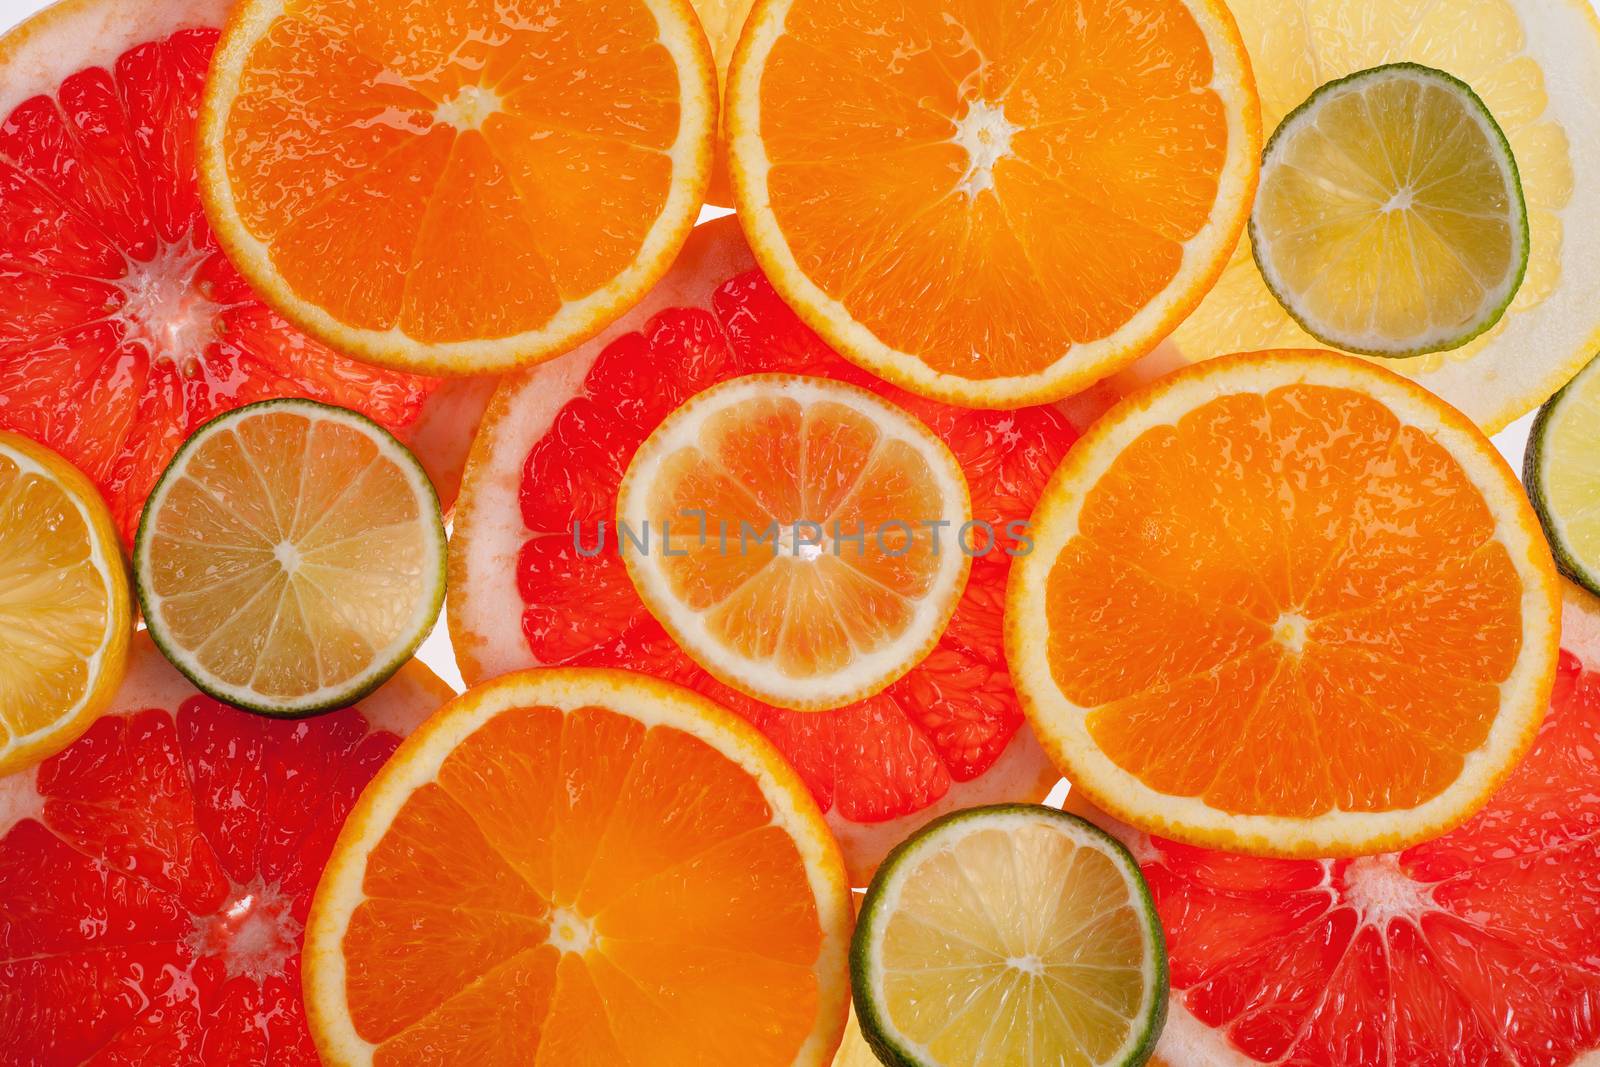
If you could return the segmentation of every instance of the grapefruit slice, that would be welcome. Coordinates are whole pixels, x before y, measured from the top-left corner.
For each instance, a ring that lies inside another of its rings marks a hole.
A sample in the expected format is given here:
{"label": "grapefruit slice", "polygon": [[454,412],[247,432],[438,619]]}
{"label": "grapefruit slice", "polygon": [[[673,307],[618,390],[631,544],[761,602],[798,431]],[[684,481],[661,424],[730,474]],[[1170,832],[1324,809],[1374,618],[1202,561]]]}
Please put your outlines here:
{"label": "grapefruit slice", "polygon": [[449,503],[487,391],[480,382],[441,388],[431,379],[379,370],[339,355],[295,330],[258,300],[220,250],[201,212],[194,160],[194,125],[207,68],[227,4],[222,0],[63,0],[0,37],[0,232],[0,425],[48,445],[88,474],[105,495],[124,539],[130,540],[146,495],[184,437],[208,418],[251,401],[300,395],[356,409],[380,422],[415,448]]}
{"label": "grapefruit slice", "polygon": [[[1056,779],[1023,722],[1000,651],[1000,612],[1010,560],[1007,521],[1024,522],[1049,472],[1077,435],[1065,413],[1044,406],[1005,413],[971,411],[924,400],[877,381],[828,349],[781,301],[755,265],[733,218],[699,226],[672,270],[642,304],[604,334],[558,360],[508,380],[498,389],[469,463],[451,545],[447,614],[457,659],[469,683],[529,665],[578,664],[627,667],[681,682],[732,708],[759,726],[798,768],[843,844],[852,879],[862,885],[887,850],[928,819],[959,806],[1041,798]],[[615,515],[618,486],[635,448],[666,415],[693,394],[740,373],[796,371],[857,384],[907,409],[945,442],[965,470],[974,516],[991,522],[1002,542],[998,551],[973,559],[965,593],[932,653],[897,682],[865,701],[824,713],[793,713],[748,698],[706,675],[667,635],[636,595],[612,538],[599,556],[575,552],[573,526],[578,524],[585,553],[594,550],[598,523]]]}
{"label": "grapefruit slice", "polygon": [[0,1042],[7,1063],[227,1064],[231,1067],[315,1067],[319,1062],[305,1022],[299,977],[301,938],[314,888],[340,825],[365,783],[411,729],[452,694],[421,664],[411,663],[359,706],[307,722],[276,722],[228,707],[194,690],[141,632],[133,640],[127,675],[108,712],[71,746],[36,767],[0,779]]}
{"label": "grapefruit slice", "polygon": [[[1496,326],[1459,348],[1414,358],[1394,368],[1443,397],[1492,434],[1544,402],[1600,349],[1600,277],[1589,242],[1600,226],[1600,20],[1591,0],[1477,0],[1426,4],[1413,0],[1295,0],[1229,0],[1256,77],[1265,129],[1272,130],[1321,84],[1382,63],[1411,62],[1437,68],[1471,85],[1503,130],[1520,175],[1529,229],[1527,274],[1509,307]],[[1174,331],[1165,357],[1192,362],[1231,352],[1318,345],[1275,300],[1252,259],[1250,241],[1241,239],[1220,279],[1196,311]]]}
{"label": "grapefruit slice", "polygon": [[1600,808],[1582,800],[1600,791],[1600,602],[1566,585],[1561,663],[1548,714],[1530,754],[1475,818],[1449,834],[1405,851],[1353,860],[1267,860],[1202,850],[1119,828],[1146,875],[1168,939],[1172,1001],[1155,1062],[1166,1067],[1250,1067],[1259,1063],[1386,1067],[1390,1065],[1591,1067],[1600,1062]]}

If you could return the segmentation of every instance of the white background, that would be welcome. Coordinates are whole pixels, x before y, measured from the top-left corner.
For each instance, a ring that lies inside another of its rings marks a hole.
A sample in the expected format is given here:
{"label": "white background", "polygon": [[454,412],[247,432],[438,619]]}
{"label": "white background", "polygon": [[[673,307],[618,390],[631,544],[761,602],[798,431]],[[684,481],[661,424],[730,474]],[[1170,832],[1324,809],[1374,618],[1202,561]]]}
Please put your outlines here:
{"label": "white background", "polygon": [[[463,686],[450,645],[445,618],[442,614],[439,622],[422,646],[418,654],[431,668],[458,690]],[[1520,472],[1528,427],[1532,418],[1531,414],[1519,420],[1495,437],[1495,442],[1514,469]],[[0,33],[21,21],[35,11],[48,5],[48,0],[0,0]],[[702,211],[701,221],[729,213],[723,209],[707,208]],[[517,621],[508,625],[520,625]]]}

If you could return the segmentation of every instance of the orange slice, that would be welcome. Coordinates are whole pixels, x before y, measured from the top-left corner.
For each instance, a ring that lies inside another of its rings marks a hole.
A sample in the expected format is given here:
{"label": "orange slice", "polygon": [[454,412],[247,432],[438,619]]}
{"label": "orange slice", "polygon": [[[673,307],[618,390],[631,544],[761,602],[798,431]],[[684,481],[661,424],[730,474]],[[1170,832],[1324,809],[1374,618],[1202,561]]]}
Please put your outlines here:
{"label": "orange slice", "polygon": [[1227,261],[1248,215],[1261,146],[1259,110],[1249,65],[1232,16],[1217,0],[1088,0],[1070,5],[1020,5],[981,0],[885,7],[848,0],[764,0],[751,11],[728,72],[725,119],[735,200],[756,257],[779,291],[844,356],[910,390],[969,406],[1006,407],[1057,399],[1088,386],[1153,348],[1203,297]]}
{"label": "orange slice", "polygon": [[[720,91],[725,84],[727,71],[744,22],[755,0],[691,0],[710,44],[716,64]],[[720,206],[731,206],[733,202],[730,182],[727,171],[726,142],[720,126],[711,177],[706,196],[707,203]]]}
{"label": "orange slice", "polygon": [[716,678],[750,696],[799,711],[832,708],[870,697],[904,675],[933,649],[962,596],[973,552],[987,551],[994,532],[976,529],[963,470],[946,445],[911,414],[863,389],[830,379],[759,373],[732,379],[697,395],[665,419],[637,450],[617,495],[618,546],[643,603],[692,658]]}
{"label": "orange slice", "polygon": [[388,1067],[425,1061],[496,1067],[503,1064],[807,1065],[828,1063],[844,1030],[849,992],[845,964],[852,909],[840,855],[803,783],[757,731],[717,704],[670,683],[611,670],[556,669],[508,674],[452,700],[411,736],[366,789],[339,836],[311,909],[303,959],[309,1021],[324,1062]]}
{"label": "orange slice", "polygon": [[217,50],[203,108],[198,151],[206,211],[226,251],[263,297],[293,321],[331,345],[384,365],[454,374],[480,373],[551,357],[598,331],[627,309],[666,271],[693,224],[708,180],[716,120],[716,68],[688,0],[630,0],[555,7],[532,0],[442,0],[438,3],[248,0],[235,8]]}
{"label": "orange slice", "polygon": [[1547,706],[1557,658],[1560,589],[1536,519],[1510,469],[1470,420],[1412,382],[1350,356],[1280,351],[1223,357],[1171,375],[1113,408],[1075,447],[1052,478],[1033,517],[1034,552],[1014,567],[1007,602],[1006,658],[1039,739],[1086,798],[1141,829],[1194,844],[1268,855],[1343,856],[1401,848],[1453,828],[1478,808],[1526,750]]}

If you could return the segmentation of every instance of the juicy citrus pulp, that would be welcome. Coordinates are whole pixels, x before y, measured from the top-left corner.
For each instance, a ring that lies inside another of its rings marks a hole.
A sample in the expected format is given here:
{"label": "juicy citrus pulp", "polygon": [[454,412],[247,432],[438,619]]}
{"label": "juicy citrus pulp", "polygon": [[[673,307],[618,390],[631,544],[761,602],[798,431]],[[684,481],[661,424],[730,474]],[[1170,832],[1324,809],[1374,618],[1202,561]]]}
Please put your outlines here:
{"label": "juicy citrus pulp", "polygon": [[[194,118],[217,30],[190,26],[191,13],[164,15],[159,6],[70,1],[47,9],[0,39],[0,150],[0,396],[0,426],[47,444],[85,472],[103,492],[123,537],[130,542],[146,495],[183,438],[211,416],[253,400],[301,394],[356,408],[408,439],[423,415],[435,383],[422,378],[378,370],[343,357],[298,333],[259,301],[221,252],[201,213],[194,167]],[[73,70],[73,52],[115,57],[102,66],[88,60],[58,83],[42,71]],[[116,36],[147,25],[155,37],[130,36],[119,49]]]}
{"label": "juicy citrus pulp", "polygon": [[[744,22],[755,0],[690,0],[705,32],[715,60],[720,94],[725,85],[727,71]],[[725,135],[720,126],[721,110],[719,106],[719,128],[711,177],[706,194],[706,203],[730,207],[733,201],[727,167]]]}
{"label": "juicy citrus pulp", "polygon": [[287,399],[257,403],[225,414],[202,427],[185,443],[150,496],[135,545],[135,583],[147,624],[164,653],[202,690],[231,703],[269,714],[300,714],[346,705],[372,690],[405,662],[432,626],[444,598],[445,537],[433,489],[415,458],[380,426],[352,412],[306,400]]}
{"label": "juicy citrus pulp", "polygon": [[752,11],[729,72],[726,113],[735,198],[757,257],[785,298],[844,355],[906,388],[956,403],[998,408],[1055,399],[1091,384],[1152,348],[1199,300],[1222,267],[1244,223],[1256,175],[1261,130],[1249,67],[1229,13],[1211,0],[1095,0],[1066,7],[974,1],[882,7],[838,0],[767,0]]}
{"label": "juicy citrus pulp", "polygon": [[[1480,0],[1440,3],[1429,0],[1376,0],[1356,5],[1343,0],[1228,0],[1251,58],[1267,129],[1273,129],[1323,83],[1377,65],[1408,61],[1447,71],[1474,87],[1502,129],[1517,163],[1528,214],[1529,257],[1526,275],[1508,311],[1493,328],[1459,348],[1410,360],[1392,369],[1411,376],[1493,433],[1544,401],[1600,348],[1600,278],[1585,250],[1583,235],[1600,228],[1600,162],[1583,147],[1600,137],[1600,112],[1592,104],[1600,90],[1600,20],[1589,0]],[[1177,350],[1189,363],[1231,352],[1316,345],[1266,288],[1247,242],[1241,242],[1212,292],[1171,336]]]}
{"label": "juicy citrus pulp", "polygon": [[1321,341],[1354,352],[1391,356],[1411,356],[1460,346],[1497,322],[1520,285],[1528,258],[1527,220],[1516,164],[1499,127],[1470,86],[1442,72],[1406,62],[1361,71],[1321,87],[1283,121],[1268,143],[1250,225],[1253,253],[1269,288],[1300,325]]}
{"label": "juicy citrus pulp", "polygon": [[1530,430],[1524,466],[1523,478],[1560,570],[1591,592],[1600,595],[1600,359],[1594,360],[1544,406]]}
{"label": "juicy citrus pulp", "polygon": [[752,1067],[827,1064],[847,1015],[846,950],[851,907],[839,855],[813,802],[777,752],[749,726],[706,699],[661,681],[612,671],[550,670],[505,675],[449,703],[401,749],[365,793],[341,834],[310,915],[305,972],[308,1008],[319,1049],[329,1064],[400,1065],[426,1057],[491,1067],[501,1064],[738,1063]]}
{"label": "juicy citrus pulp", "polygon": [[132,638],[126,677],[107,711],[72,745],[32,769],[0,777],[0,899],[4,899],[4,962],[0,966],[0,1046],[11,1063],[227,1064],[231,1067],[320,1067],[306,1026],[299,986],[300,935],[313,891],[334,836],[362,786],[408,730],[450,695],[443,683],[413,662],[358,707],[304,722],[278,723],[228,707],[194,691],[141,632]]}
{"label": "juicy citrus pulp", "polygon": [[1160,926],[1137,864],[1118,841],[1080,818],[1049,807],[1006,805],[958,812],[930,824],[889,856],[868,889],[851,952],[854,999],[864,1035],[884,1062],[899,1067],[1059,1064],[1068,1067],[1117,1064],[1135,1067],[1147,1061],[1162,1027],[1167,998],[1166,956]]}
{"label": "juicy citrus pulp", "polygon": [[1170,1067],[1250,1067],[1255,1064],[1306,1064],[1321,1067],[1385,1067],[1402,1064],[1553,1065],[1593,1064],[1600,1052],[1600,809],[1573,799],[1600,790],[1600,767],[1593,741],[1600,728],[1600,603],[1567,586],[1561,663],[1549,711],[1532,750],[1478,816],[1444,837],[1396,853],[1353,860],[1265,860],[1202,850],[1132,832],[1124,834],[1146,875],[1167,935],[1173,991],[1169,1019],[1156,1055]]}
{"label": "juicy citrus pulp", "polygon": [[27,439],[0,430],[0,776],[59,751],[82,733],[110,700],[122,677],[132,621],[128,585],[117,534],[108,510],[93,485],[61,457]]}
{"label": "juicy citrus pulp", "polygon": [[1189,841],[1269,854],[1350,855],[1403,846],[1457,825],[1480,805],[1529,744],[1548,700],[1559,632],[1557,579],[1535,519],[1512,473],[1477,428],[1425,390],[1369,363],[1329,353],[1257,353],[1212,360],[1169,376],[1108,412],[1059,468],[1033,517],[1034,553],[1018,561],[1007,603],[1007,654],[1030,720],[1077,790],[1140,828]]}
{"label": "juicy citrus pulp", "polygon": [[458,373],[483,372],[556,355],[615,319],[664,272],[695,219],[707,179],[716,121],[715,71],[706,41],[686,0],[638,0],[552,5],[523,0],[497,6],[459,0],[425,6],[251,0],[234,10],[210,81],[201,126],[200,159],[208,214],[233,258],[264,296],[301,325],[339,347],[385,364]]}
{"label": "juicy citrus pulp", "polygon": [[[881,856],[918,826],[947,809],[1011,799],[1041,799],[1059,777],[1024,725],[1001,650],[1001,607],[1013,553],[1025,547],[1010,534],[1024,521],[1050,471],[1077,435],[1060,411],[1046,406],[999,412],[955,408],[902,393],[842,360],[799,321],[753,264],[734,217],[700,226],[668,277],[618,327],[560,360],[506,380],[493,402],[473,454],[451,540],[449,621],[453,648],[469,683],[535,664],[625,667],[686,684],[736,711],[771,738],[806,781],[842,844],[854,884],[864,885]],[[598,555],[592,555],[598,523],[614,521],[622,475],[639,443],[676,407],[721,380],[757,372],[806,373],[858,384],[907,409],[946,443],[965,471],[975,517],[996,530],[994,550],[973,559],[966,589],[934,651],[882,693],[826,714],[793,712],[747,697],[703,671],[664,630],[636,593],[612,536]],[[573,523],[581,526],[583,554],[574,543]]]}
{"label": "juicy citrus pulp", "polygon": [[[754,375],[727,381],[699,394],[665,419],[636,451],[618,494],[618,538],[625,564],[645,604],[700,665],[733,688],[779,706],[805,711],[835,707],[872,695],[899,678],[933,649],[961,596],[970,563],[958,540],[972,535],[970,503],[961,468],[946,446],[911,415],[863,389],[828,379],[786,375]],[[656,535],[655,547],[623,536],[625,531]]]}

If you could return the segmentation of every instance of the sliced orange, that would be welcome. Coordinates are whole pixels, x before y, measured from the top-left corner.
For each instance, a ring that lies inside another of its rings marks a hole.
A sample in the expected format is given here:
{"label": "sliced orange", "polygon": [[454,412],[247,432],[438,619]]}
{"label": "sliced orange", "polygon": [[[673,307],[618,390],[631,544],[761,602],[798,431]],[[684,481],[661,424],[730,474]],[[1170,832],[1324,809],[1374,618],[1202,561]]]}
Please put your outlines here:
{"label": "sliced orange", "polygon": [[1224,357],[1175,373],[1114,407],[1070,452],[1042,496],[1033,521],[1034,552],[1014,566],[1007,601],[1006,655],[1026,711],[1042,743],[1085,797],[1138,828],[1190,843],[1273,856],[1343,856],[1398,849],[1449,830],[1475,812],[1526,750],[1547,706],[1557,658],[1559,591],[1551,556],[1514,474],[1469,419],[1416,384],[1352,357],[1316,352],[1273,352]]}
{"label": "sliced orange", "polygon": [[732,688],[781,707],[807,711],[838,707],[874,695],[905,674],[933,649],[962,596],[973,554],[990,550],[994,531],[976,529],[963,470],[947,446],[911,414],[861,388],[831,379],[759,373],[733,379],[703,391],[667,417],[639,447],[618,490],[617,541],[630,576],[646,607],[695,661]]}
{"label": "sliced orange", "polygon": [[440,710],[408,739],[367,788],[343,827],[311,908],[303,957],[307,1018],[326,1064],[612,1065],[785,1067],[828,1064],[844,1030],[849,992],[845,966],[852,910],[840,854],[806,788],[756,729],[707,699],[669,683],[611,670],[554,669],[510,674],[469,691]]}
{"label": "sliced orange", "polygon": [[[720,89],[725,85],[727,71],[744,22],[755,0],[691,0],[711,46],[717,69]],[[732,193],[727,171],[726,143],[720,127],[706,201],[713,205],[732,206]]]}
{"label": "sliced orange", "polygon": [[748,17],[728,74],[724,115],[735,200],[756,257],[778,290],[841,354],[903,387],[968,406],[1006,407],[1057,399],[1086,387],[1150,350],[1202,299],[1227,261],[1248,215],[1261,146],[1259,109],[1248,61],[1232,17],[1218,0],[1088,0],[1068,5],[998,3],[988,0],[882,5],[849,0],[759,0]]}
{"label": "sliced orange", "polygon": [[551,357],[602,329],[632,305],[667,269],[695,220],[707,183],[717,120],[715,68],[709,47],[687,0],[615,0],[554,6],[534,0],[440,0],[432,3],[248,0],[235,7],[216,53],[202,112],[198,153],[206,211],[226,251],[263,297],[290,319],[328,343],[378,363],[439,373],[479,373]]}

